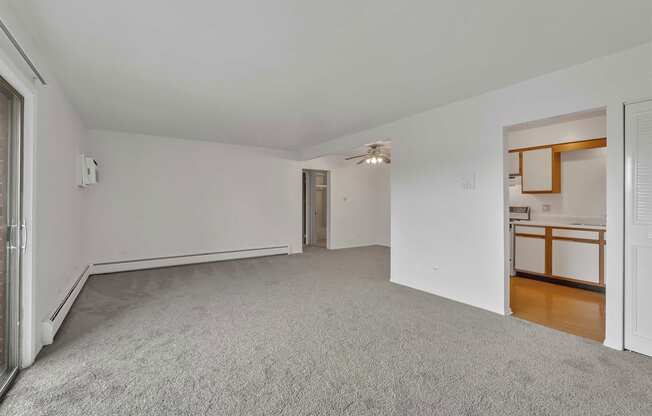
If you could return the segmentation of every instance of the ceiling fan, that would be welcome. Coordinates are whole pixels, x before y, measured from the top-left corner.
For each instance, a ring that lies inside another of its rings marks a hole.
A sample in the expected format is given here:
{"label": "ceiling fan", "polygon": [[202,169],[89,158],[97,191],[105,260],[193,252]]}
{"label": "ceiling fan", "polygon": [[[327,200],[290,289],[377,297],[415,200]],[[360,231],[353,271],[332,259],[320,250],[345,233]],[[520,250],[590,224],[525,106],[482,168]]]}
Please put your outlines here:
{"label": "ceiling fan", "polygon": [[345,160],[350,160],[354,159],[363,158],[363,159],[357,162],[358,165],[364,163],[370,164],[374,164],[391,163],[391,159],[387,151],[382,144],[375,143],[367,145],[368,149],[366,154],[359,155],[346,158]]}

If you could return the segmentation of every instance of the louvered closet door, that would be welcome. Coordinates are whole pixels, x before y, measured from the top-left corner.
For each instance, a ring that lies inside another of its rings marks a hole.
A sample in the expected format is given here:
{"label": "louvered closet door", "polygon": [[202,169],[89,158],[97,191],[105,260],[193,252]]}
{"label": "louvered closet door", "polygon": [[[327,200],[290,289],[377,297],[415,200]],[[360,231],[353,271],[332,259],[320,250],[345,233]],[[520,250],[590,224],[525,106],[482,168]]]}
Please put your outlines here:
{"label": "louvered closet door", "polygon": [[625,189],[625,280],[625,348],[652,356],[652,101],[641,102],[626,106],[625,135],[626,168]]}

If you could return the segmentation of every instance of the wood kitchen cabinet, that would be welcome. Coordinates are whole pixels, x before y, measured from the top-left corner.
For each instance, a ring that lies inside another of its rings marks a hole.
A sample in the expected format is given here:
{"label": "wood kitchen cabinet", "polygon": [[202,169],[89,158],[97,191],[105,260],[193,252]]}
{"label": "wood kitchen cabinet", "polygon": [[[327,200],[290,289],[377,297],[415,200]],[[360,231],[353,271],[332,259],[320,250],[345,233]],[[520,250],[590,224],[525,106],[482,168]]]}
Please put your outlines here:
{"label": "wood kitchen cabinet", "polygon": [[509,153],[508,154],[508,166],[509,172],[508,170],[509,175],[521,176],[520,165],[520,152],[511,152]]}
{"label": "wood kitchen cabinet", "polygon": [[527,226],[515,225],[514,248],[514,268],[519,272],[534,274],[554,279],[559,279],[577,282],[588,285],[604,287],[605,230],[579,229],[564,227],[534,226]]}
{"label": "wood kitchen cabinet", "polygon": [[601,270],[604,264],[604,234],[599,231],[595,231],[559,229],[552,229],[552,275],[564,278],[575,279],[598,285],[603,284],[603,270]]}
{"label": "wood kitchen cabinet", "polygon": [[543,274],[545,273],[545,240],[540,238],[525,236],[515,236],[515,269],[528,272]]}
{"label": "wood kitchen cabinet", "polygon": [[522,193],[559,193],[561,190],[561,156],[559,152],[554,152],[552,147],[538,148],[540,149],[525,150],[521,152],[522,164]]}
{"label": "wood kitchen cabinet", "polygon": [[603,147],[607,146],[607,138],[593,139],[523,148],[509,149],[509,174],[521,174],[522,193],[536,194],[541,193],[561,193],[561,153],[573,151]]}

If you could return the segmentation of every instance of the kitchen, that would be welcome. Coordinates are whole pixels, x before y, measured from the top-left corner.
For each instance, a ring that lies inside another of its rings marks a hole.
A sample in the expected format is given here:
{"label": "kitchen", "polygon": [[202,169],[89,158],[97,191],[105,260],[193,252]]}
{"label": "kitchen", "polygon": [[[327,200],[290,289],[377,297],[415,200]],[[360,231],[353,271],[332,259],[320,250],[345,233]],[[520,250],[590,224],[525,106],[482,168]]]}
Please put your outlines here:
{"label": "kitchen", "polygon": [[601,342],[604,338],[605,313],[606,187],[607,155],[606,113],[603,109],[512,126],[506,130],[510,233],[510,306],[514,316],[559,330]]}

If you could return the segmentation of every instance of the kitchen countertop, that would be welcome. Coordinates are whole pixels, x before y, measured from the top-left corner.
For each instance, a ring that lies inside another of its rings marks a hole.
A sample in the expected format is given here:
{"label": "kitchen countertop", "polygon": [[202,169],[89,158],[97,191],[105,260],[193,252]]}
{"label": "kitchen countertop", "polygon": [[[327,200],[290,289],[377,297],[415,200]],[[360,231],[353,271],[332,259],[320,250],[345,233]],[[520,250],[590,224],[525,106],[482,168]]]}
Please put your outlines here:
{"label": "kitchen countertop", "polygon": [[509,222],[516,225],[531,226],[537,226],[560,227],[568,228],[585,229],[606,231],[606,225],[583,223],[578,225],[579,221],[568,222],[556,220],[547,220],[543,219],[541,220],[523,220],[521,221],[517,220],[513,220]]}

